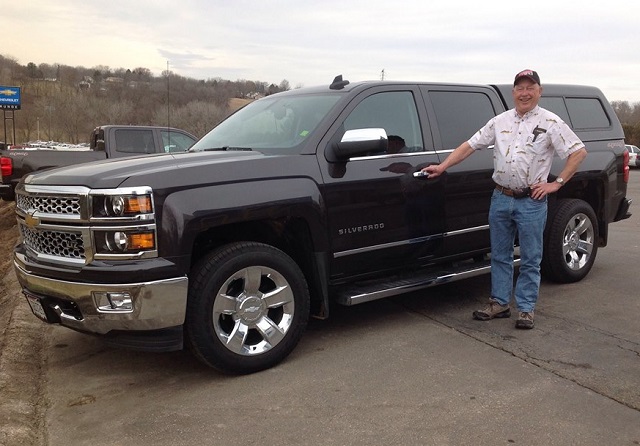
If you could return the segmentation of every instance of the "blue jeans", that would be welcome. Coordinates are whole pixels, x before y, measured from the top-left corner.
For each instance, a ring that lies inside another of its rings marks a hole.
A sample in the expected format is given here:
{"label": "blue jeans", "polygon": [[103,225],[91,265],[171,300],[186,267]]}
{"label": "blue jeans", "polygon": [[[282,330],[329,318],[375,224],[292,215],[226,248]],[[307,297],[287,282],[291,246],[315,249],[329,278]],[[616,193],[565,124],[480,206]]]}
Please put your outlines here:
{"label": "blue jeans", "polygon": [[519,239],[521,263],[514,294],[518,312],[530,312],[534,310],[538,295],[540,283],[540,264],[542,259],[543,245],[543,234],[547,216],[547,199],[536,200],[529,197],[517,199],[505,195],[494,189],[491,201],[489,217],[491,244],[491,297],[503,305],[508,304],[512,298],[514,270],[513,263],[515,238],[517,233]]}

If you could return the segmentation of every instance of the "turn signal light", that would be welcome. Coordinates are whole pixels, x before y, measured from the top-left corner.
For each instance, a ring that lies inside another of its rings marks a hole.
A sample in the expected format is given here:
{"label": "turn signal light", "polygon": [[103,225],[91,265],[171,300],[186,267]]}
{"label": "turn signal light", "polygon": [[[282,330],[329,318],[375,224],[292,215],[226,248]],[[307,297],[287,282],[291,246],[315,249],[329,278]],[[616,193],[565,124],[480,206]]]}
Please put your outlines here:
{"label": "turn signal light", "polygon": [[152,209],[150,196],[145,195],[143,196],[132,196],[128,197],[125,201],[125,214],[133,214],[150,213]]}
{"label": "turn signal light", "polygon": [[135,234],[130,234],[129,239],[130,240],[129,245],[129,249],[143,249],[141,250],[155,249],[155,240],[154,233],[137,233]]}

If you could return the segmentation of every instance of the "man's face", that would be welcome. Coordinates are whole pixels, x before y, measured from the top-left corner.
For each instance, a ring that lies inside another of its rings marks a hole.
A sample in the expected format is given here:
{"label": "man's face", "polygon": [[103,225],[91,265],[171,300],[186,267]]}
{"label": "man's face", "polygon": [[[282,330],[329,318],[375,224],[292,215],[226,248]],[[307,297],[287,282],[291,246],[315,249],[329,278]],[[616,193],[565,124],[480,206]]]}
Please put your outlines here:
{"label": "man's face", "polygon": [[516,110],[521,115],[522,115],[532,110],[538,103],[542,93],[542,87],[528,78],[523,78],[515,85],[512,91]]}

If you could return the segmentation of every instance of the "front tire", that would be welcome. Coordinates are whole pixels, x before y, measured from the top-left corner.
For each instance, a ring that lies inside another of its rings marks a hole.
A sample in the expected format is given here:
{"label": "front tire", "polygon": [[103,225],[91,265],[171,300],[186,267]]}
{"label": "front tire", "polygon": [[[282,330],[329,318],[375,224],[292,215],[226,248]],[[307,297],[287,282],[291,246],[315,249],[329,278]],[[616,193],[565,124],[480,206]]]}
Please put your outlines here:
{"label": "front tire", "polygon": [[597,252],[598,229],[596,216],[590,205],[583,200],[575,199],[560,199],[554,208],[555,212],[551,215],[547,227],[543,257],[541,265],[541,271],[545,278],[560,283],[573,283],[581,280],[588,274],[594,263]]}
{"label": "front tire", "polygon": [[253,373],[273,366],[289,355],[300,339],[308,321],[310,297],[307,284],[302,272],[296,263],[283,252],[269,245],[250,242],[241,242],[223,246],[204,257],[195,267],[191,276],[185,325],[188,343],[195,356],[206,364],[224,373],[239,374]]}

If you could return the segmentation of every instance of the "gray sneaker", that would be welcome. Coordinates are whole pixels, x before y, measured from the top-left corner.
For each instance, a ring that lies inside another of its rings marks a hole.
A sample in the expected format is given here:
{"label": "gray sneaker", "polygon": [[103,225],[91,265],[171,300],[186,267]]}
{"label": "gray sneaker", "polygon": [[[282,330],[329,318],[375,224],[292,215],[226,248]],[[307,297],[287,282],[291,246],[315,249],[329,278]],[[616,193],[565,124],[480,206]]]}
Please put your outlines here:
{"label": "gray sneaker", "polygon": [[481,310],[473,312],[473,319],[485,321],[490,320],[494,318],[509,318],[511,315],[509,305],[501,305],[499,302],[492,298],[490,298],[489,303],[487,307]]}
{"label": "gray sneaker", "polygon": [[519,312],[519,316],[516,322],[515,327],[521,329],[530,329],[534,328],[534,312],[532,311],[530,312]]}

